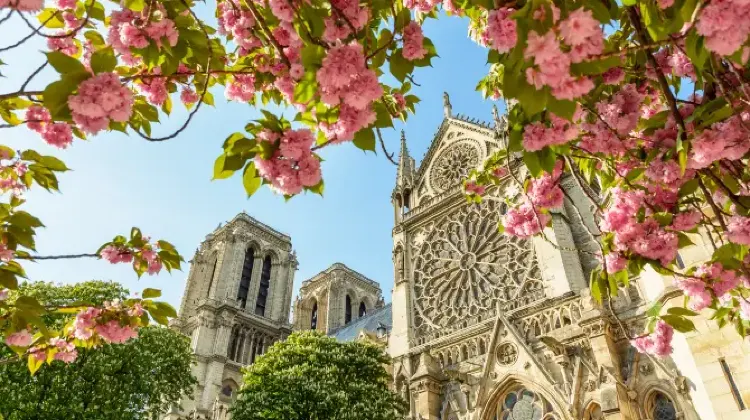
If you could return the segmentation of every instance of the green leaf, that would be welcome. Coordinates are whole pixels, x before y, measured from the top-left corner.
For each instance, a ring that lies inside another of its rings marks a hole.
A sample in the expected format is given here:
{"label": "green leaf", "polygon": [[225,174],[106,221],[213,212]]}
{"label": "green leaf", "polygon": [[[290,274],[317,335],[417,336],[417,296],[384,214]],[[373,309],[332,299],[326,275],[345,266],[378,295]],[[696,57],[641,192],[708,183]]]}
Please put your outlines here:
{"label": "green leaf", "polygon": [[61,19],[61,15],[57,9],[53,8],[44,8],[37,16],[38,21],[45,26],[43,27],[54,29],[60,29],[65,27],[65,22]]}
{"label": "green leaf", "polygon": [[663,303],[656,301],[646,312],[646,316],[651,317],[656,317],[660,314],[663,307]]}
{"label": "green leaf", "polygon": [[106,48],[100,49],[93,53],[91,57],[91,67],[93,71],[97,74],[101,73],[112,72],[115,68],[117,64],[117,60],[113,50],[110,46]]}
{"label": "green leaf", "polygon": [[368,128],[364,128],[355,133],[353,141],[354,145],[360,149],[364,151],[375,151],[376,143],[375,135],[373,129]]}
{"label": "green leaf", "polygon": [[302,61],[303,65],[306,69],[314,69],[318,68],[322,65],[322,61],[326,54],[326,52],[324,48],[320,46],[310,43],[303,48],[301,54]]}
{"label": "green leaf", "polygon": [[297,84],[294,89],[294,98],[295,102],[302,103],[307,103],[314,98],[316,93],[318,90],[318,84],[315,78],[315,74],[311,72],[306,72],[302,80],[300,80]]}
{"label": "green leaf", "polygon": [[526,150],[523,154],[523,159],[530,173],[534,177],[539,177],[542,173],[542,167],[540,162],[539,157],[536,152],[526,152]]}
{"label": "green leaf", "polygon": [[142,291],[142,298],[145,299],[159,298],[162,294],[160,290],[151,288],[147,288]]}
{"label": "green leaf", "polygon": [[227,164],[227,160],[235,160],[239,158],[235,156],[228,156],[222,153],[216,160],[214,166],[214,172],[213,179],[225,179],[231,177],[237,169],[227,169],[227,166],[232,166]]}
{"label": "green leaf", "polygon": [[258,189],[262,183],[262,179],[257,176],[257,172],[255,167],[254,162],[250,162],[245,168],[243,175],[243,185],[248,196],[249,197],[253,195]]}
{"label": "green leaf", "polygon": [[392,54],[390,62],[390,70],[394,77],[401,82],[403,82],[408,74],[412,73],[414,69],[414,65],[412,62],[405,59],[402,54],[402,49],[398,49]]}
{"label": "green leaf", "polygon": [[321,196],[323,195],[324,189],[324,183],[322,179],[319,183],[314,186],[306,188],[310,191]]}
{"label": "green leaf", "polygon": [[681,316],[671,314],[661,316],[661,319],[668,324],[678,331],[684,333],[690,332],[695,330],[694,323],[690,320]]}
{"label": "green leaf", "polygon": [[559,100],[551,96],[547,99],[547,109],[556,115],[567,120],[571,121],[575,113],[577,107],[576,102],[568,100]]}
{"label": "green leaf", "polygon": [[83,64],[78,60],[61,52],[54,51],[46,53],[48,61],[50,64],[58,73],[63,74],[87,72],[87,70]]}
{"label": "green leaf", "polygon": [[43,98],[44,106],[49,110],[52,117],[57,118],[69,113],[67,102],[69,97],[76,90],[77,86],[61,80],[52,83],[47,86],[44,91]]}
{"label": "green leaf", "polygon": [[696,316],[699,314],[695,312],[686,308],[680,307],[671,307],[666,311],[670,314],[678,316]]}
{"label": "green leaf", "polygon": [[143,10],[145,6],[145,0],[124,0],[124,6],[129,9],[136,12],[139,12]]}

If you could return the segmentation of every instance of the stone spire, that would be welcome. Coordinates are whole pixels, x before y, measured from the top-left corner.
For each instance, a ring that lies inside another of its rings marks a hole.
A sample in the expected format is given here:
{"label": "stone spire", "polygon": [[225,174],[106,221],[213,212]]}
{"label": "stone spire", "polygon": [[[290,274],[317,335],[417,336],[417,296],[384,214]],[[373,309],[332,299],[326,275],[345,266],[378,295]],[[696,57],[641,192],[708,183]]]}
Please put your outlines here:
{"label": "stone spire", "polygon": [[398,166],[397,170],[396,189],[401,189],[408,186],[411,186],[413,180],[415,160],[410,157],[406,143],[405,133],[402,129],[401,134],[401,143]]}
{"label": "stone spire", "polygon": [[449,119],[452,115],[452,105],[451,105],[449,96],[447,92],[444,92],[443,96],[444,108],[444,116]]}

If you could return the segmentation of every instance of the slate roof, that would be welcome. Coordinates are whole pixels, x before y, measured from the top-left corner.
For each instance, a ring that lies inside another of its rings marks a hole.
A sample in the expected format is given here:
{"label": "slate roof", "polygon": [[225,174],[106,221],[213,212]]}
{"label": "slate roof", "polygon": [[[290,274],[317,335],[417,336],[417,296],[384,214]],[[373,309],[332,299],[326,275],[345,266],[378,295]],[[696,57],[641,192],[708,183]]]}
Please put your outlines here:
{"label": "slate roof", "polygon": [[340,341],[354,341],[362,330],[375,334],[378,327],[381,322],[389,332],[392,326],[392,309],[390,303],[378,309],[362,318],[356,320],[332,332],[330,336]]}

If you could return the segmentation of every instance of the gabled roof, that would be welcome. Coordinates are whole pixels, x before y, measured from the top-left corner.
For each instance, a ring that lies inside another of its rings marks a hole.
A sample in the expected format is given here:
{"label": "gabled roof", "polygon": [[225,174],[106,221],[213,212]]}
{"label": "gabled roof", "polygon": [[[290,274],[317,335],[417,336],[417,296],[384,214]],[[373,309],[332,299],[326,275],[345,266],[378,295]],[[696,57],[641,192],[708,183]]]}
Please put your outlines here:
{"label": "gabled roof", "polygon": [[364,317],[358,319],[330,333],[330,336],[340,341],[352,341],[358,338],[361,331],[364,331],[369,334],[376,334],[376,330],[381,324],[385,327],[387,331],[390,331],[392,326],[392,309],[390,303],[382,307],[375,309],[374,312],[368,314]]}
{"label": "gabled roof", "polygon": [[303,281],[301,287],[303,288],[316,281],[324,277],[332,272],[336,270],[342,270],[347,272],[356,278],[370,285],[379,290],[381,289],[378,283],[372,280],[362,274],[340,262],[336,262],[324,270],[307,280]]}

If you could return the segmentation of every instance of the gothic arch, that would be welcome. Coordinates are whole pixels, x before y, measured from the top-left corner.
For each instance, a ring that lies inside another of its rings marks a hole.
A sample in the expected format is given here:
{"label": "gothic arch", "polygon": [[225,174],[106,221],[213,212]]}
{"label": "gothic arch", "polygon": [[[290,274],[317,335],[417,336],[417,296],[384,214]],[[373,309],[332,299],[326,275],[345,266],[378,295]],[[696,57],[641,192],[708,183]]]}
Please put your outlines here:
{"label": "gothic arch", "polygon": [[566,404],[560,402],[551,391],[552,386],[542,384],[530,378],[516,374],[508,374],[495,386],[481,411],[479,420],[494,420],[498,412],[498,407],[502,407],[506,403],[504,399],[512,393],[516,393],[522,390],[528,391],[536,396],[534,402],[535,405],[545,405],[545,411],[542,416],[538,417],[539,420],[571,420],[565,408]]}
{"label": "gothic arch", "polygon": [[278,253],[275,249],[271,248],[267,248],[262,251],[263,258],[267,257],[265,256],[270,256],[272,264],[275,265],[280,263],[281,259]]}
{"label": "gothic arch", "polygon": [[[645,418],[656,420],[670,420],[679,418],[678,413],[684,412],[683,406],[679,400],[674,394],[672,390],[664,387],[660,381],[656,380],[652,380],[651,383],[645,386],[646,391],[642,393],[639,403],[639,407],[644,411],[641,415],[645,415]],[[653,413],[658,403],[658,397],[665,397],[665,398],[670,401],[674,410],[675,416],[671,418],[667,416],[661,417],[655,417]]]}
{"label": "gothic arch", "polygon": [[601,407],[599,403],[595,401],[591,400],[585,406],[582,417],[583,420],[600,420],[604,419],[601,409]]}
{"label": "gothic arch", "polygon": [[225,399],[229,399],[234,400],[240,387],[232,378],[226,378],[222,381],[220,393],[220,398]]}

